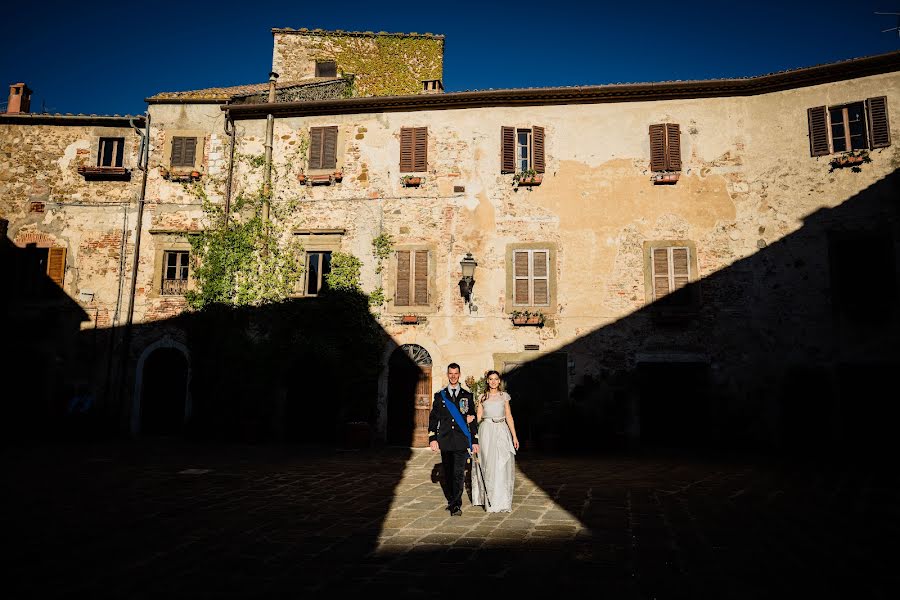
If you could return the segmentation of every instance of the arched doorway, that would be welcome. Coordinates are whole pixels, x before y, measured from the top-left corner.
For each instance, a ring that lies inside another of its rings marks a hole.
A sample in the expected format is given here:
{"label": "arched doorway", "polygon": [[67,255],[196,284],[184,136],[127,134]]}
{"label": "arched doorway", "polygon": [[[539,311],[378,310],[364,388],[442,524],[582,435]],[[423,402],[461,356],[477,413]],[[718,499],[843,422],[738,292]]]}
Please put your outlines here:
{"label": "arched doorway", "polygon": [[389,361],[389,369],[387,411],[387,444],[409,447],[426,447],[428,443],[428,424],[432,395],[432,360],[430,354],[421,346],[414,344],[399,346],[392,354]]}
{"label": "arched doorway", "polygon": [[143,365],[140,401],[140,432],[149,435],[176,435],[182,432],[187,414],[188,361],[182,351],[174,347],[159,347],[152,351],[146,358]]}

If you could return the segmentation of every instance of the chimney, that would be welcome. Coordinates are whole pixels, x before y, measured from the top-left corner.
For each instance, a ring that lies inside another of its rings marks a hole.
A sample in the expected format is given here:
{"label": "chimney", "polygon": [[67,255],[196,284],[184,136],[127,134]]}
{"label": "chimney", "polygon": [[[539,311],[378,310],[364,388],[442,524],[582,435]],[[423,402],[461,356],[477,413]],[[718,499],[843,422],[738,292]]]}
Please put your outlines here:
{"label": "chimney", "polygon": [[430,80],[423,80],[422,83],[423,88],[420,93],[431,94],[439,93],[443,93],[443,87],[441,79],[434,79]]}
{"label": "chimney", "polygon": [[30,102],[32,90],[24,83],[17,83],[10,86],[9,98],[6,112],[9,114],[30,113]]}

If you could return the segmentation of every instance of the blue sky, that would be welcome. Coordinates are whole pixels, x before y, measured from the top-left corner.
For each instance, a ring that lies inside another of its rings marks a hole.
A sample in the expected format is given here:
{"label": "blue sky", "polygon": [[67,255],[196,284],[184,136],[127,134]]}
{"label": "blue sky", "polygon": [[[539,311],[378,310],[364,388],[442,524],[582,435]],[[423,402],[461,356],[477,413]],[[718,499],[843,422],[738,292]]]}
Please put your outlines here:
{"label": "blue sky", "polygon": [[327,3],[295,2],[200,1],[123,3],[34,1],[16,2],[2,11],[4,48],[0,56],[0,72],[4,85],[24,80],[34,91],[32,111],[136,114],[145,110],[144,98],[154,93],[265,81],[271,65],[272,27],[440,33],[446,35],[444,75],[445,91],[476,89],[742,77],[898,50],[900,36],[880,31],[898,25],[895,17],[874,15],[875,11],[900,12],[900,0],[791,2],[636,2],[610,3],[566,0],[506,3],[476,2],[361,2],[354,0]]}

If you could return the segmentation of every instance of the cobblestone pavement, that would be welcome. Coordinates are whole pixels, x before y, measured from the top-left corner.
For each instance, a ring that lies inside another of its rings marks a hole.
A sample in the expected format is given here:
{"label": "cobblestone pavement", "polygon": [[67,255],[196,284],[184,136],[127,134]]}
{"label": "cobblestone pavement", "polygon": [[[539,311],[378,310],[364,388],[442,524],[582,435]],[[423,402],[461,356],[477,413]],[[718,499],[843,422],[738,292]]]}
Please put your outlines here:
{"label": "cobblestone pavement", "polygon": [[495,591],[577,593],[606,598],[894,598],[899,583],[893,546],[900,527],[900,496],[893,472],[674,457],[600,457],[520,456],[513,510],[508,514],[487,514],[465,501],[462,517],[449,517],[435,468],[440,458],[429,451],[388,449],[357,452],[248,446],[137,444],[6,449],[1,458],[6,481],[0,520],[5,547],[14,555],[5,561],[7,597],[168,598],[220,598],[332,596],[342,591],[384,592],[396,596],[459,596]]}

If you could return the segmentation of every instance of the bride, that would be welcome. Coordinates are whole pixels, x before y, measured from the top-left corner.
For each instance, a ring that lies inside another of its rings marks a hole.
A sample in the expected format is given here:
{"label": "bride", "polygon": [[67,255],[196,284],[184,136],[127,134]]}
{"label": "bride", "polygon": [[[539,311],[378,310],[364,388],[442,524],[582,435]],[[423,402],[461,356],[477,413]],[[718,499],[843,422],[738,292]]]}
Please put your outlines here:
{"label": "bride", "polygon": [[487,390],[481,397],[477,407],[477,412],[480,452],[474,457],[477,462],[472,471],[472,501],[474,505],[484,506],[487,512],[510,512],[514,487],[515,467],[515,454],[519,447],[514,421],[510,409],[510,395],[501,390],[501,380],[499,372],[492,370],[487,373]]}

